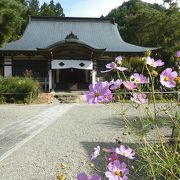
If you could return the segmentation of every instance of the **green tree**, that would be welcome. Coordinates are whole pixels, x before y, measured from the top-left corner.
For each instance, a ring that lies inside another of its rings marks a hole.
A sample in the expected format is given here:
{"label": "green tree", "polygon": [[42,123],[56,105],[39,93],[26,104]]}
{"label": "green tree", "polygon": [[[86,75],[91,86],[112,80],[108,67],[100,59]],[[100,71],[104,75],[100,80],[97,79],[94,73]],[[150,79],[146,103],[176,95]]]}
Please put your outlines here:
{"label": "green tree", "polygon": [[54,4],[54,2],[55,1],[51,0],[49,4],[49,5],[46,3],[45,3],[41,6],[40,13],[41,16],[65,16],[63,12],[63,9],[60,3]]}
{"label": "green tree", "polygon": [[54,16],[54,11],[51,9],[50,8],[48,4],[46,3],[45,3],[41,6],[40,11],[40,16]]}
{"label": "green tree", "polygon": [[[131,38],[135,35],[132,35],[131,29],[129,29],[130,23],[131,22],[137,18],[140,20],[139,17],[140,15],[142,18],[142,22],[135,21],[137,22],[134,22],[138,24],[138,26],[137,27],[134,23],[133,26],[135,26],[132,30],[134,33],[134,29],[138,29],[142,30],[143,29],[142,27],[146,21],[146,18],[142,16],[145,15],[147,12],[147,15],[148,19],[159,13],[160,12],[162,12],[166,9],[161,6],[154,6],[148,3],[145,3],[139,0],[129,0],[131,1],[124,2],[122,5],[117,8],[113,9],[108,15],[108,17],[114,17],[118,25],[118,28],[121,33],[123,39],[129,42],[131,42],[135,44],[137,44],[141,43],[141,40],[138,39],[141,39],[137,37],[139,33],[137,33],[135,34],[136,38]],[[141,37],[142,36],[142,32],[139,36]],[[159,9],[162,9],[162,11],[159,11]],[[142,24],[141,26],[139,25]]]}
{"label": "green tree", "polygon": [[122,6],[112,10],[108,15],[110,17],[114,17],[118,25],[119,30],[124,40],[131,43],[143,46],[147,46],[162,47],[161,51],[161,58],[169,63],[169,65],[173,65],[174,60],[174,54],[176,50],[180,49],[180,13],[176,3],[172,1],[169,2],[170,7],[167,10],[165,7],[155,4],[144,3],[139,0],[130,0],[130,1],[123,3]]}
{"label": "green tree", "polygon": [[54,2],[55,1],[51,0],[49,4],[49,5],[46,3],[43,4],[40,9],[40,15],[43,16],[65,16],[63,12],[63,9],[60,3],[54,4]]}
{"label": "green tree", "polygon": [[64,17],[66,15],[63,13],[63,9],[60,3],[58,2],[55,7],[55,16],[60,16]]}
{"label": "green tree", "polygon": [[19,38],[19,34],[21,34],[21,28],[24,21],[23,17],[22,19],[22,14],[26,11],[26,7],[21,3],[17,0],[1,0],[0,3],[0,45],[1,45],[5,42],[15,40]]}
{"label": "green tree", "polygon": [[169,7],[165,12],[161,22],[159,26],[158,41],[162,48],[162,53],[163,57],[169,60],[169,62],[168,60],[169,65],[174,65],[176,58],[174,54],[176,51],[180,50],[180,12],[176,2],[172,0],[169,0],[168,5],[169,3]]}
{"label": "green tree", "polygon": [[37,0],[31,0],[27,1],[28,3],[28,15],[32,15],[36,16],[39,15],[39,1]]}
{"label": "green tree", "polygon": [[56,7],[54,3],[54,0],[51,0],[49,4],[49,8],[50,8],[52,12],[54,12],[55,15],[55,7]]}

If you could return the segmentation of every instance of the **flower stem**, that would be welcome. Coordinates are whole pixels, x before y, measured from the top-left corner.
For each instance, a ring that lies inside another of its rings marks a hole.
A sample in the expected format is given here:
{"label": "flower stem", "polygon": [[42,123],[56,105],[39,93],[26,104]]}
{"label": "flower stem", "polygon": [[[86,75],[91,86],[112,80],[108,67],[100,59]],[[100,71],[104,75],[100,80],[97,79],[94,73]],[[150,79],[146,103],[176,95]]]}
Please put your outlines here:
{"label": "flower stem", "polygon": [[157,117],[155,116],[157,116],[156,113],[155,98],[155,94],[154,87],[154,76],[153,78],[150,72],[148,67],[147,66],[146,64],[146,68],[150,77],[151,82],[152,94],[153,101],[154,115],[154,119],[155,121]]}

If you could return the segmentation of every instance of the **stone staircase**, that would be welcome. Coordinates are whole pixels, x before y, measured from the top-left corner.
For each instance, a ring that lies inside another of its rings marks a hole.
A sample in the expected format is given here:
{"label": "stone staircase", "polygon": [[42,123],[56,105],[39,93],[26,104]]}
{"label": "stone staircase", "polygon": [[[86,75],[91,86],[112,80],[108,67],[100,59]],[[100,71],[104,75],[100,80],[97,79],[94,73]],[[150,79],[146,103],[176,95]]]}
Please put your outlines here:
{"label": "stone staircase", "polygon": [[84,102],[83,97],[83,92],[56,92],[54,96],[60,103],[77,103]]}

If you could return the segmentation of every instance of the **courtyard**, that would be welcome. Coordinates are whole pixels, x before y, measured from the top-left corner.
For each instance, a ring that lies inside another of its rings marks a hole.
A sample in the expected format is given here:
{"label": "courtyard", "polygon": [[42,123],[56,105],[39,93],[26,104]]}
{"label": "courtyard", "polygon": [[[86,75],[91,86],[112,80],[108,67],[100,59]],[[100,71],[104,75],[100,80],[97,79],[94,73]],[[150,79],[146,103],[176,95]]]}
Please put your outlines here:
{"label": "courtyard", "polygon": [[[125,135],[124,130],[124,124],[118,113],[124,108],[132,117],[136,115],[138,111],[130,109],[130,104],[118,104],[120,103],[106,105],[100,104],[94,106],[83,103],[65,104],[61,104],[57,102],[53,102],[52,104],[46,105],[0,105],[0,112],[1,121],[0,128],[0,180],[22,180],[27,179],[40,180],[48,179],[46,180],[56,179],[56,175],[61,172],[60,164],[63,163],[68,166],[68,173],[74,180],[79,172],[91,172],[90,163],[89,159],[94,147],[98,145],[105,147],[110,147],[117,146],[117,140],[131,147],[138,142],[133,135]],[[167,135],[171,133],[167,127],[163,127],[163,132]],[[154,133],[152,129],[150,138],[154,139]],[[162,108],[162,103],[157,106]]]}

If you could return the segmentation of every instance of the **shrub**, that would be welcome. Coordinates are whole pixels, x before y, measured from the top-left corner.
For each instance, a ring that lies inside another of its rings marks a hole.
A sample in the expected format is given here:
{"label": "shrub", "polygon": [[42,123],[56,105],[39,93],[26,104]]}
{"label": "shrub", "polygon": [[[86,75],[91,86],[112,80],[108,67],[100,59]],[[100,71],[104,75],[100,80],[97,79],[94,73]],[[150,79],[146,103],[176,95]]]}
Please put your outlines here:
{"label": "shrub", "polygon": [[[39,85],[38,83],[33,81],[31,78],[25,77],[26,78],[20,77],[7,77],[5,78],[0,78],[0,103],[6,103],[4,102],[11,103],[27,103],[29,102],[31,98],[33,98],[37,97],[39,89]],[[31,96],[33,97],[30,97]]]}

